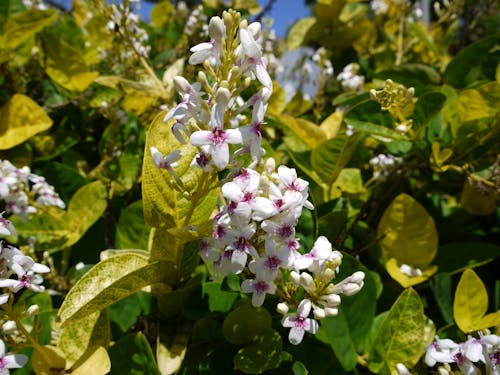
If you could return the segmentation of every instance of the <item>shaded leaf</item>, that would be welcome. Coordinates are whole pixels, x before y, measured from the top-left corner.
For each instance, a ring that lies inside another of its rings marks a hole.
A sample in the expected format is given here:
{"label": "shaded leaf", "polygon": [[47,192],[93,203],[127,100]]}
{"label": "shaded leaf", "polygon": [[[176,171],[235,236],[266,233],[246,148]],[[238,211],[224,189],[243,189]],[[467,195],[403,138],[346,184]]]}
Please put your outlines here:
{"label": "shaded leaf", "polygon": [[121,375],[139,375],[144,374],[153,375],[160,374],[155,362],[154,356],[150,346],[145,336],[141,332],[121,337],[109,350],[109,354],[112,364],[111,370],[110,374]]}
{"label": "shaded leaf", "polygon": [[268,328],[254,337],[251,344],[244,347],[238,351],[234,357],[234,368],[249,374],[259,374],[264,372],[264,371],[278,367],[282,350],[282,340],[280,334],[276,331],[270,328]]}

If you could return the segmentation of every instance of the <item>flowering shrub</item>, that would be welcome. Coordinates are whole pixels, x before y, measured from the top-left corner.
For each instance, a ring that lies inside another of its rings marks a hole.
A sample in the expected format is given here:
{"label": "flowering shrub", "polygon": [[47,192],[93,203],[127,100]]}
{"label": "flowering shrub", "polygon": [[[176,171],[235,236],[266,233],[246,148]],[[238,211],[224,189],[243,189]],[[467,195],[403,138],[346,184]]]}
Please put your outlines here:
{"label": "flowering shrub", "polygon": [[70,11],[57,10],[53,2],[10,0],[0,7],[0,151],[0,305],[2,329],[0,340],[0,374],[76,374],[377,373],[384,374],[437,373],[499,374],[500,297],[495,265],[499,255],[498,203],[500,192],[498,145],[500,74],[498,43],[498,5],[486,2],[436,2],[432,13],[407,0],[340,1],[317,0],[310,15],[292,24],[285,39],[279,39],[256,1],[204,1],[192,7],[184,2],[159,1],[153,8],[150,22],[141,21],[138,0],[125,0],[108,5],[102,0],[74,0]]}

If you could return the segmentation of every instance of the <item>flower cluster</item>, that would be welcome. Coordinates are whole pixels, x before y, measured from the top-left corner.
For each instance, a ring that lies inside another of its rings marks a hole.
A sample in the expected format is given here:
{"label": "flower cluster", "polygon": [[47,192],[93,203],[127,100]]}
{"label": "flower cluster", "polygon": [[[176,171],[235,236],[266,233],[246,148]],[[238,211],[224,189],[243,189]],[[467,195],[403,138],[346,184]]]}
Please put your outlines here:
{"label": "flower cluster", "polygon": [[402,159],[399,157],[395,157],[389,154],[380,154],[370,159],[369,163],[373,170],[373,178],[378,181],[384,182],[388,178],[390,174],[394,172],[400,163],[402,163]]}
{"label": "flower cluster", "polygon": [[14,369],[23,367],[27,363],[28,359],[27,355],[21,354],[10,354],[6,355],[5,350],[6,350],[5,343],[0,338],[0,374],[5,375],[9,375],[9,369]]}
{"label": "flower cluster", "polygon": [[362,91],[362,87],[364,83],[365,79],[363,75],[358,75],[360,67],[357,63],[350,63],[343,68],[342,72],[338,74],[337,79],[345,90],[350,91]]}
{"label": "flower cluster", "polygon": [[[213,219],[213,231],[211,236],[203,239],[200,251],[203,260],[213,265],[214,272],[219,275],[240,274],[246,276],[240,287],[244,293],[252,293],[252,304],[257,307],[263,305],[266,294],[277,294],[282,301],[277,308],[284,316],[282,325],[291,328],[289,339],[292,344],[300,343],[305,332],[316,333],[318,323],[308,316],[312,308],[315,319],[336,315],[340,299],[339,294],[352,295],[363,287],[364,273],[358,272],[336,285],[332,283],[341,262],[342,255],[336,251],[325,237],[319,237],[311,251],[303,255],[298,250],[300,246],[295,230],[304,207],[311,210],[313,206],[308,200],[308,182],[298,177],[295,169],[281,165],[276,168],[274,159],[263,160],[264,151],[261,146],[262,130],[267,104],[272,92],[272,84],[263,55],[261,28],[260,24],[241,21],[238,12],[224,12],[223,17],[212,17],[209,23],[208,32],[211,40],[192,47],[189,64],[202,64],[214,83],[210,84],[204,71],[198,74],[199,82],[191,84],[184,77],[174,77],[174,84],[183,99],[165,115],[165,121],[172,123],[172,132],[181,143],[189,142],[200,150],[191,163],[207,172],[229,169],[221,189],[223,199]],[[182,156],[178,150],[165,156],[154,147],[150,147],[155,166],[169,171],[181,187],[182,182],[175,172],[177,162]],[[251,94],[244,93],[256,79],[262,86]],[[249,153],[252,162],[244,167],[238,156]],[[292,306],[297,313],[287,313]],[[282,293],[286,289],[295,291],[290,293]],[[234,152],[229,148],[238,145]]]}
{"label": "flower cluster", "polygon": [[[107,25],[108,30],[120,33],[122,37],[126,37],[132,45],[132,49],[126,48],[122,54],[122,59],[128,59],[132,57],[137,53],[141,56],[147,57],[151,48],[146,44],[149,38],[147,32],[139,26],[139,21],[140,19],[138,14],[134,12],[134,9],[126,4],[123,3],[118,5],[111,4],[112,13],[111,18]],[[136,6],[138,9],[140,5],[140,1],[134,1],[138,4]]]}
{"label": "flower cluster", "polygon": [[25,219],[31,214],[37,211],[35,206],[53,206],[65,208],[65,204],[59,197],[52,186],[47,183],[44,177],[31,173],[30,168],[28,167],[17,168],[8,161],[4,160],[0,162],[0,200],[5,201],[5,208],[7,212],[21,216]]}
{"label": "flower cluster", "polygon": [[450,364],[455,363],[464,374],[473,375],[482,373],[477,366],[484,365],[488,374],[500,374],[500,336],[491,334],[487,335],[480,334],[478,339],[471,336],[463,343],[456,343],[449,339],[441,339],[436,336],[436,340],[427,347],[425,359],[425,363],[429,366],[434,366],[438,363],[445,364],[440,369],[440,373],[445,373],[452,374]]}

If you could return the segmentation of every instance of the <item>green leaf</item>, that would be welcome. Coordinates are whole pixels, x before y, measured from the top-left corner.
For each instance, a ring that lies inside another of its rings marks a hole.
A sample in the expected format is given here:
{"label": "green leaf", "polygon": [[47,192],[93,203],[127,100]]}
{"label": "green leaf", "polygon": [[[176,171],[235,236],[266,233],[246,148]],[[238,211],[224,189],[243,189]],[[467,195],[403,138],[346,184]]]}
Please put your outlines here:
{"label": "green leaf", "polygon": [[375,78],[382,79],[382,80],[391,79],[396,82],[404,85],[407,87],[414,87],[417,95],[420,95],[429,90],[430,86],[434,86],[439,84],[441,80],[439,73],[435,69],[430,66],[421,64],[404,64],[375,74]]}
{"label": "green leaf", "polygon": [[407,288],[398,298],[381,324],[376,334],[370,355],[370,360],[380,357],[389,368],[394,369],[397,363],[403,363],[406,367],[411,368],[416,364],[423,353],[425,349],[425,317],[419,295],[411,288]]}
{"label": "green leaf", "polygon": [[348,136],[344,135],[337,135],[339,136],[321,143],[312,151],[311,158],[311,165],[326,185],[331,186],[335,181],[343,169],[350,160],[355,150],[359,140],[359,135]]}
{"label": "green leaf", "polygon": [[278,367],[282,350],[282,340],[280,334],[276,331],[270,328],[268,328],[254,337],[251,344],[240,349],[234,357],[234,368],[248,374],[260,374],[267,370]]}
{"label": "green leaf", "polygon": [[110,328],[108,318],[106,312],[95,312],[77,320],[69,323],[62,329],[61,334],[57,343],[57,347],[64,353],[67,367],[72,367],[75,362],[98,349],[100,347],[108,347],[110,342]]}
{"label": "green leaf", "polygon": [[21,94],[15,94],[10,99],[0,110],[0,150],[6,150],[20,144],[36,134],[50,128],[53,122],[42,108],[30,98]]}
{"label": "green leaf", "polygon": [[[36,239],[39,250],[54,250],[66,248],[76,244],[93,224],[101,217],[107,206],[107,193],[105,185],[99,181],[95,181],[80,188],[73,196],[69,203],[67,211],[54,207],[48,207],[38,210],[41,212],[26,223],[19,218],[13,218],[18,234],[25,239],[32,236]],[[88,202],[92,202],[91,206]]]}
{"label": "green leaf", "polygon": [[308,371],[304,364],[303,363],[299,361],[295,361],[292,366],[293,375],[308,375]]}
{"label": "green leaf", "polygon": [[444,82],[455,87],[464,87],[470,84],[474,81],[483,79],[493,81],[495,78],[495,73],[498,62],[500,59],[500,51],[494,47],[500,43],[500,35],[493,35],[467,46],[459,51],[453,59],[447,66],[443,76]]}
{"label": "green leaf", "polygon": [[0,48],[14,49],[32,37],[44,28],[52,23],[57,19],[58,13],[51,9],[46,11],[34,10],[29,10],[18,14],[7,20],[3,26],[3,31],[0,37]]}
{"label": "green leaf", "polygon": [[444,104],[446,100],[446,96],[438,92],[429,92],[419,97],[417,102],[415,106],[414,112],[412,117],[413,121],[413,127],[416,131],[428,125],[432,118],[439,113]]}
{"label": "green leaf", "polygon": [[100,73],[89,70],[83,57],[78,50],[74,48],[60,38],[55,34],[47,32],[42,35],[43,58],[41,63],[47,74],[54,82],[68,90],[80,92],[85,90],[94,80]]}
{"label": "green leaf", "polygon": [[477,331],[495,326],[500,324],[500,312],[497,312],[485,315],[488,308],[488,294],[486,288],[481,280],[473,270],[467,268],[463,273],[460,279],[455,292],[455,296],[453,304],[453,315],[456,323],[460,330],[466,333]]}
{"label": "green leaf", "polygon": [[62,163],[56,162],[52,162],[44,168],[44,176],[51,182],[61,198],[65,201],[68,202],[76,191],[83,186],[89,183],[90,181],[79,173],[76,169]]}
{"label": "green leaf", "polygon": [[345,118],[346,124],[352,127],[356,130],[368,133],[369,135],[378,136],[389,139],[399,140],[403,138],[401,134],[392,129],[383,126],[377,125],[373,123],[361,121],[351,118]]}
{"label": "green leaf", "polygon": [[208,297],[208,301],[209,309],[212,312],[220,311],[221,312],[226,312],[230,311],[234,303],[238,297],[240,293],[225,291],[221,289],[221,283],[217,282],[206,282],[202,284],[202,293]]}
{"label": "green leaf", "polygon": [[152,306],[151,295],[147,293],[139,291],[113,304],[107,308],[110,321],[117,324],[124,333],[137,322],[138,317],[142,314],[146,315],[151,312]]}
{"label": "green leaf", "polygon": [[122,249],[129,249],[133,248],[140,249],[148,249],[148,243],[150,230],[144,219],[142,201],[139,200],[129,205],[121,211],[119,220],[116,229],[116,247]]}
{"label": "green leaf", "polygon": [[457,106],[459,116],[462,123],[488,118],[495,116],[498,111],[498,108],[491,108],[485,98],[481,94],[478,90],[472,89],[469,89],[459,92]]}
{"label": "green leaf", "polygon": [[350,330],[345,317],[342,307],[341,307],[337,316],[323,319],[320,323],[320,327],[316,335],[317,339],[325,343],[330,345],[340,363],[346,371],[350,371],[354,369],[357,363],[357,356],[350,333]]}
{"label": "green leaf", "polygon": [[436,254],[438,242],[438,236],[433,219],[421,205],[417,201],[407,194],[399,194],[385,211],[378,225],[377,236],[381,239],[380,244],[386,260],[393,258],[397,260],[399,265],[405,264],[423,269],[430,265]]}
{"label": "green leaf", "polygon": [[162,281],[166,275],[172,271],[172,264],[161,262],[148,263],[147,257],[141,255],[125,253],[116,255],[97,264],[90,270],[75,284],[66,297],[58,313],[58,321],[62,327],[69,322],[80,319],[90,314],[101,310],[149,285]]}
{"label": "green leaf", "polygon": [[461,272],[468,268],[474,268],[489,263],[500,255],[500,246],[489,243],[477,242],[461,242],[444,245],[439,247],[436,257],[434,261],[439,267],[440,272],[444,272],[452,274]]}
{"label": "green leaf", "polygon": [[109,350],[109,354],[112,364],[110,375],[143,375],[141,374],[155,375],[160,373],[156,365],[154,356],[150,346],[145,336],[141,332],[121,337]]}
{"label": "green leaf", "polygon": [[453,324],[453,309],[452,280],[450,275],[445,273],[438,273],[432,278],[431,282],[431,286],[434,297],[437,303],[439,309],[443,318],[447,324]]}
{"label": "green leaf", "polygon": [[248,343],[256,336],[266,331],[271,326],[271,316],[265,308],[261,307],[253,307],[250,303],[246,303],[230,312],[226,317],[223,324],[223,333],[226,340],[235,345],[240,345]]}

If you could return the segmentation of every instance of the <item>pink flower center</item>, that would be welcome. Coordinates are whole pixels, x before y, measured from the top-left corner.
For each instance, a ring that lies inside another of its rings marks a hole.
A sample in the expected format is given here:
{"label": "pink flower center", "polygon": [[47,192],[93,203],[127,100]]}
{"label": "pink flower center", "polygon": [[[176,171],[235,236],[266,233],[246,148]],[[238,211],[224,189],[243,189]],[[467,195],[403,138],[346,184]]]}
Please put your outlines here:
{"label": "pink flower center", "polygon": [[285,225],[279,228],[278,227],[277,234],[281,237],[286,238],[291,236],[294,234],[294,230],[293,226],[289,225]]}
{"label": "pink flower center", "polygon": [[278,268],[281,264],[281,260],[277,257],[275,256],[271,256],[267,258],[266,259],[264,263],[267,268],[274,271],[278,269]]}
{"label": "pink flower center", "polygon": [[255,292],[260,293],[265,293],[269,290],[269,286],[265,281],[259,280],[253,284],[253,289],[254,287]]}
{"label": "pink flower center", "polygon": [[212,132],[209,137],[209,140],[212,144],[217,145],[223,144],[227,138],[227,133],[223,130],[225,129],[217,128],[217,127],[212,130]]}

